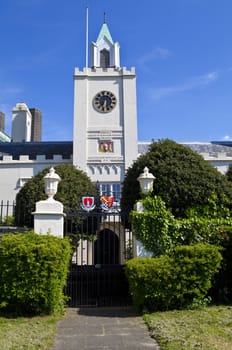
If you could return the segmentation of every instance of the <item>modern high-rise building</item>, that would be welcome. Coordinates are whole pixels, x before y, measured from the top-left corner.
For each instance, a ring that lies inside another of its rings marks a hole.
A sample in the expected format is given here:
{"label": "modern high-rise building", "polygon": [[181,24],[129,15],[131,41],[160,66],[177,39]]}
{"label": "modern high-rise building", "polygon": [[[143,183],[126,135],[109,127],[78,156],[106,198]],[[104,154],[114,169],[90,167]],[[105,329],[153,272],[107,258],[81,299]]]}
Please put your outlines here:
{"label": "modern high-rise building", "polygon": [[1,111],[0,112],[0,143],[7,142],[9,143],[11,140],[11,139],[5,132],[5,113]]}
{"label": "modern high-rise building", "polygon": [[42,114],[40,110],[35,108],[29,108],[32,117],[31,132],[31,141],[34,142],[38,142],[42,140]]}
{"label": "modern high-rise building", "polygon": [[32,108],[29,109],[25,103],[21,102],[22,103],[17,103],[12,112],[12,141],[15,142],[36,142],[34,141],[41,142],[42,116],[40,109]]}
{"label": "modern high-rise building", "polygon": [[12,141],[15,142],[29,142],[31,139],[31,114],[26,104],[22,102],[16,104],[12,111]]}

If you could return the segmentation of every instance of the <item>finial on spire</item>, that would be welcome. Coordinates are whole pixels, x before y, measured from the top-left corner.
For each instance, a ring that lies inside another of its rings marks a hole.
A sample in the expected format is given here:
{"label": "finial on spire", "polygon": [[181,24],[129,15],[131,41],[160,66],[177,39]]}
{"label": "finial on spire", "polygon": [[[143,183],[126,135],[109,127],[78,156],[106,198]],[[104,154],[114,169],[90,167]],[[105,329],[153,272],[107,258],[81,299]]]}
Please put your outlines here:
{"label": "finial on spire", "polygon": [[104,12],[104,23],[106,23],[106,12]]}

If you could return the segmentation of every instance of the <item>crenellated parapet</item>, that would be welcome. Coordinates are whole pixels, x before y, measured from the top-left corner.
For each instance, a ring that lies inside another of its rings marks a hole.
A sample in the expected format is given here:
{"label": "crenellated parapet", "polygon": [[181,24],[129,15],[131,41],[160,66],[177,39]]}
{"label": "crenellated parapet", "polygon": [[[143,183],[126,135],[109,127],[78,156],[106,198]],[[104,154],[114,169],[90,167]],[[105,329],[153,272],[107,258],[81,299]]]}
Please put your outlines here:
{"label": "crenellated parapet", "polygon": [[48,157],[45,155],[36,155],[35,159],[31,159],[30,155],[20,155],[19,157],[15,157],[11,155],[0,155],[0,164],[10,164],[31,163],[43,163],[47,164],[56,163],[64,163],[69,164],[67,163],[72,163],[72,156],[71,156],[68,158],[63,157],[63,155],[59,155],[55,154],[53,155]]}
{"label": "crenellated parapet", "polygon": [[100,77],[112,76],[135,76],[135,67],[131,67],[131,69],[127,69],[126,67],[110,67],[106,68],[98,67],[94,67],[90,68],[86,67],[81,71],[78,67],[76,67],[74,73],[74,77],[76,76],[89,77],[93,76],[93,78],[96,74]]}

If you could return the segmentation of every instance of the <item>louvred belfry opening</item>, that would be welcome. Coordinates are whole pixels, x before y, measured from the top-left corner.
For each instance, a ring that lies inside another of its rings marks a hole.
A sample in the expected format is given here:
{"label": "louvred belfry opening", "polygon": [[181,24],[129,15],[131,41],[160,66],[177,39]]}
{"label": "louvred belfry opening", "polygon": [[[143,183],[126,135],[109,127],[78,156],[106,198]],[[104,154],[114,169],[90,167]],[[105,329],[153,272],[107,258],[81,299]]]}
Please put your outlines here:
{"label": "louvred belfry opening", "polygon": [[100,51],[100,67],[105,68],[111,67],[110,66],[110,54],[108,50],[104,49]]}

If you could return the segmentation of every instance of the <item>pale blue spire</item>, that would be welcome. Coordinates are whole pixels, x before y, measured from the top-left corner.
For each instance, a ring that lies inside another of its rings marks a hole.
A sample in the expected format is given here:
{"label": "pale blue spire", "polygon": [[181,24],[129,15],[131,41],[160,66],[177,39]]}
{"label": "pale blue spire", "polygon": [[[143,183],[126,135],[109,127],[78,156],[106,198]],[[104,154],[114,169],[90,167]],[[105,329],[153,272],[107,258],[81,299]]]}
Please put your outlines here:
{"label": "pale blue spire", "polygon": [[104,24],[102,26],[96,42],[98,44],[100,40],[104,38],[104,37],[113,45],[114,43],[112,38],[108,27],[106,23],[102,23]]}

